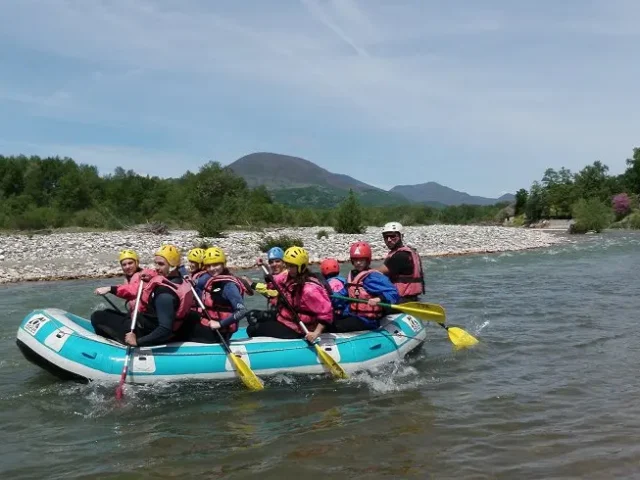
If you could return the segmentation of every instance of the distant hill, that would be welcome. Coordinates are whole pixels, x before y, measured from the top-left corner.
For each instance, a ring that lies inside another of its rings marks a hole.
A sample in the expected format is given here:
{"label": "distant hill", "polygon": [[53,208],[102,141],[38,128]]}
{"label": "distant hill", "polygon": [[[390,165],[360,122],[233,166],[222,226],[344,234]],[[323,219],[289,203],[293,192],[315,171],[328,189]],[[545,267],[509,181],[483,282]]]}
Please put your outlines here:
{"label": "distant hill", "polygon": [[505,195],[499,199],[491,199],[483,197],[475,197],[432,182],[419,185],[407,185],[397,186],[388,191],[365,183],[344,174],[333,173],[303,158],[266,152],[257,152],[242,157],[227,166],[235,173],[244,178],[250,187],[263,185],[268,189],[276,201],[287,205],[331,208],[338,204],[348,193],[349,189],[353,189],[358,196],[363,205],[374,206],[397,205],[412,203],[422,203],[437,208],[465,203],[484,205],[493,204],[499,201],[511,201],[514,195]]}
{"label": "distant hill", "polygon": [[499,202],[509,202],[515,199],[514,195],[510,194],[505,194],[498,198],[490,198],[478,196],[472,196],[467,193],[458,191],[435,182],[428,182],[423,184],[411,185],[399,185],[392,188],[390,192],[396,193],[402,195],[412,202],[420,203],[431,202],[439,202],[445,205],[458,205],[462,204],[485,205],[492,205]]}
{"label": "distant hill", "polygon": [[277,201],[290,205],[324,207],[332,207],[338,204],[348,193],[349,189],[353,189],[358,195],[361,202],[365,205],[375,206],[390,205],[398,205],[410,203],[405,197],[370,185],[343,174],[335,174],[307,160],[296,157],[271,153],[260,152],[246,155],[227,166],[237,174],[244,178],[251,187],[262,185],[266,186]]}

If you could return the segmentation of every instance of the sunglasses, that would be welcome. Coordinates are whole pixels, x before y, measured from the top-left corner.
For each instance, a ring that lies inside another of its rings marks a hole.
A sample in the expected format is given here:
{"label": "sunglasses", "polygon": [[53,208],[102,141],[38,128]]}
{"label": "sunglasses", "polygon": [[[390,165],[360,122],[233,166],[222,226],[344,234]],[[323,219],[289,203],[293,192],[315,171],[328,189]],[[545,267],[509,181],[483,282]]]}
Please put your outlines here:
{"label": "sunglasses", "polygon": [[398,238],[399,236],[400,235],[394,233],[392,234],[383,234],[383,238],[385,239],[389,239]]}

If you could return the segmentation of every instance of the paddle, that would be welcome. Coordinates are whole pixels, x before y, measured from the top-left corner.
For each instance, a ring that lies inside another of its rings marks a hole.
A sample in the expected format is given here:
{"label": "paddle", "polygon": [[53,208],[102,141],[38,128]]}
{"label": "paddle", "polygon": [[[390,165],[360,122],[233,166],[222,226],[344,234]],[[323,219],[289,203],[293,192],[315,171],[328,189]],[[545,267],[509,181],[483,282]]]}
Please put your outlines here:
{"label": "paddle", "polygon": [[116,306],[106,295],[103,295],[104,300],[111,305],[111,307],[119,313],[123,313],[121,309]]}
{"label": "paddle", "polygon": [[[380,302],[378,306],[391,308],[413,316],[422,320],[433,321],[437,323],[442,327],[447,330],[449,339],[457,348],[465,348],[477,344],[478,340],[460,327],[448,326],[444,325],[446,314],[444,309],[441,305],[422,302],[409,302],[401,304],[389,304]],[[359,303],[366,303],[369,301],[362,299],[357,299],[333,294],[333,298]]]}
{"label": "paddle", "polygon": [[[240,378],[246,387],[253,391],[264,390],[264,384],[256,375],[244,361],[235,354],[233,352],[218,329],[215,329],[216,332],[224,349],[227,354],[230,361],[234,366]],[[188,278],[184,277],[184,281],[188,281],[193,294],[197,302],[209,321],[213,321],[197,293],[192,282]]]}
{"label": "paddle", "polygon": [[[133,347],[128,344],[125,359],[118,386],[117,386],[115,394],[117,400],[121,399],[123,395],[123,386],[127,376],[130,359],[131,352]],[[139,305],[142,293],[144,281],[140,280],[137,293],[134,311],[133,311],[131,324],[130,331],[133,332],[135,328],[138,313]]]}
{"label": "paddle", "polygon": [[[312,343],[307,340],[307,342],[314,347],[319,358],[323,364],[327,367],[334,377],[344,379],[348,378],[347,374],[341,366],[325,351],[321,348],[317,341]],[[286,296],[283,295],[277,283],[273,279],[272,275],[264,264],[260,264],[260,265],[264,272],[266,277],[274,286],[278,293],[278,298],[285,303],[287,307],[293,314],[300,327],[304,331],[305,335],[309,333],[307,328],[289,302]]]}

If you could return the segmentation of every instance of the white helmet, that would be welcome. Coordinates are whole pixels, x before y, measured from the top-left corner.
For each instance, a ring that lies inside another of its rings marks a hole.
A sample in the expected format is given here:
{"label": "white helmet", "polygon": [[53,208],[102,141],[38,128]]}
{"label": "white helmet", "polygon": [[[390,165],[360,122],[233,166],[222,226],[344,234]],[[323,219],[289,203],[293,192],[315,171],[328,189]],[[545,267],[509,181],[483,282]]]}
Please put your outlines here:
{"label": "white helmet", "polygon": [[402,229],[403,229],[402,225],[398,222],[389,222],[384,225],[382,233],[395,232],[402,234]]}

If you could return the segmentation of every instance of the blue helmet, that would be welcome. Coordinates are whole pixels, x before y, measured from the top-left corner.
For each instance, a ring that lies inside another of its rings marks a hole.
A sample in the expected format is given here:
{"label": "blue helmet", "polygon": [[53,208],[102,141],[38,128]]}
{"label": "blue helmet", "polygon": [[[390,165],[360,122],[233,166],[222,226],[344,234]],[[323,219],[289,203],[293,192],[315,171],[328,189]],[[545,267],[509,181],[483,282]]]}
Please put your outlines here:
{"label": "blue helmet", "polygon": [[272,247],[268,252],[267,256],[268,260],[272,260],[277,259],[282,260],[284,256],[284,252],[282,248],[278,247]]}

